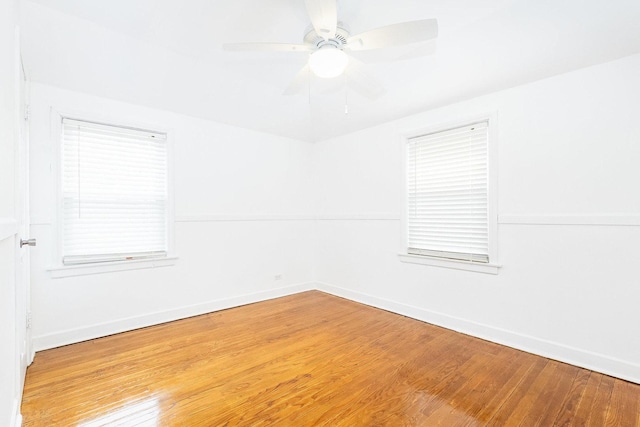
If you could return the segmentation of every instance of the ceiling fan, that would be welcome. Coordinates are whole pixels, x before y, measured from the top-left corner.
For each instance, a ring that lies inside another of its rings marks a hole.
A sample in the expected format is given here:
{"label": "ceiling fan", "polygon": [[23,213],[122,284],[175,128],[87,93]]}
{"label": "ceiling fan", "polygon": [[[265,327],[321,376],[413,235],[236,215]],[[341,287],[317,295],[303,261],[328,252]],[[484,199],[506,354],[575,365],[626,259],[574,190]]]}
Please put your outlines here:
{"label": "ceiling fan", "polygon": [[298,73],[284,93],[286,95],[298,93],[305,85],[312,73],[321,78],[333,78],[345,74],[351,86],[358,92],[367,97],[376,98],[384,92],[383,87],[364,70],[364,64],[346,52],[369,50],[405,45],[435,39],[438,34],[437,19],[426,19],[399,23],[377,28],[354,35],[351,34],[343,23],[338,21],[337,12],[337,0],[304,0],[312,27],[306,33],[301,44],[259,42],[253,43],[228,43],[223,45],[223,49],[230,51],[266,51],[289,52],[310,52],[308,63]]}

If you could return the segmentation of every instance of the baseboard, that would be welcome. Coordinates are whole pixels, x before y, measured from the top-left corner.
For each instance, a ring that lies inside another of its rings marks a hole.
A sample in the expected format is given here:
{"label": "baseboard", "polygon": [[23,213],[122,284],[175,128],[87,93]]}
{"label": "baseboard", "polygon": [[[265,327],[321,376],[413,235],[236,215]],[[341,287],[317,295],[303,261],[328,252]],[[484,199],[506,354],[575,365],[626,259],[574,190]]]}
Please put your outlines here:
{"label": "baseboard", "polygon": [[34,351],[39,351],[128,331],[190,317],[262,301],[315,289],[315,283],[303,283],[285,287],[222,299],[194,305],[122,319],[111,322],[96,324],[80,328],[62,331],[51,334],[34,337],[32,342]]}
{"label": "baseboard", "polygon": [[[34,351],[39,351],[176,320],[280,297],[310,290],[317,290],[409,317],[520,350],[616,377],[640,384],[640,365],[623,360],[550,341],[444,314],[350,290],[326,283],[302,283],[281,288],[212,301],[165,311],[148,314],[56,333],[32,338]],[[17,422],[21,418],[18,405],[15,416]]]}
{"label": "baseboard", "polygon": [[409,317],[459,332],[520,350],[591,370],[640,384],[640,365],[627,361],[542,339],[440,313],[346,289],[326,283],[316,283],[315,289],[334,295]]}
{"label": "baseboard", "polygon": [[21,427],[22,425],[22,416],[20,412],[20,402],[18,399],[14,399],[13,408],[11,416],[11,421],[9,425],[13,427]]}

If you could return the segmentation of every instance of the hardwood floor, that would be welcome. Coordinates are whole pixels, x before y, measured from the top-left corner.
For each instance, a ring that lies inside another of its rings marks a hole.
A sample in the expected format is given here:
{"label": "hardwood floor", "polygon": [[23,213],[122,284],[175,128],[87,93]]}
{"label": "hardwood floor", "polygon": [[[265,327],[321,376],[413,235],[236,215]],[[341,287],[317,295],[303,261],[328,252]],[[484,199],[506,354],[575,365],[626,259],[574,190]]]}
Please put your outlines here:
{"label": "hardwood floor", "polygon": [[24,426],[211,426],[234,425],[261,426],[413,426],[537,425],[542,426],[640,426],[640,386],[590,371],[505,347],[333,296],[313,291],[133,331],[38,353],[27,374],[22,407]]}

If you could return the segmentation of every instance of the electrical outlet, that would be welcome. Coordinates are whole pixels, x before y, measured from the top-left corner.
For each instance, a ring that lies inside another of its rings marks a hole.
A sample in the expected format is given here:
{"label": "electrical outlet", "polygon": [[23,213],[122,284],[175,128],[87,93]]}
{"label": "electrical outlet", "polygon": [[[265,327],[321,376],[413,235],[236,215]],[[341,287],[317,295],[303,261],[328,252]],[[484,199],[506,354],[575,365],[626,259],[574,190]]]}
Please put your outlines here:
{"label": "electrical outlet", "polygon": [[283,276],[280,272],[278,275],[277,273],[274,277],[275,280],[282,280]]}

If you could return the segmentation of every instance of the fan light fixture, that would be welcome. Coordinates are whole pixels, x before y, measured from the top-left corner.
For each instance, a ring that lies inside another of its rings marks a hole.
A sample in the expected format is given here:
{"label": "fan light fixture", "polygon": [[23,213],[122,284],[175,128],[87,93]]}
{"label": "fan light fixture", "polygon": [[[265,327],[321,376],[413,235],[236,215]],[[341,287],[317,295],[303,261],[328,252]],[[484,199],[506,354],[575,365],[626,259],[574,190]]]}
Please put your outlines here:
{"label": "fan light fixture", "polygon": [[325,45],[310,55],[309,62],[309,66],[314,73],[316,75],[321,78],[332,78],[341,75],[345,70],[348,63],[348,57],[346,53],[334,46],[330,45]]}
{"label": "fan light fixture", "polygon": [[384,88],[371,76],[367,74],[363,64],[355,57],[351,56],[351,52],[373,50],[414,44],[436,39],[438,34],[438,24],[436,19],[431,18],[397,23],[376,28],[357,34],[351,34],[344,22],[338,21],[338,4],[343,0],[304,0],[311,26],[304,33],[302,43],[273,43],[269,42],[231,43],[223,43],[223,48],[228,51],[288,52],[293,54],[310,53],[307,64],[296,75],[291,83],[284,92],[285,95],[293,95],[302,91],[307,85],[311,72],[321,78],[335,78],[346,72],[349,78],[345,85],[350,84],[352,89],[371,99],[376,99],[384,93]]}

